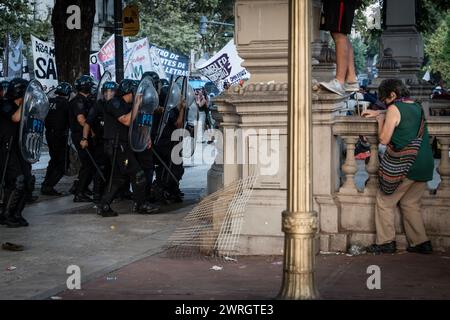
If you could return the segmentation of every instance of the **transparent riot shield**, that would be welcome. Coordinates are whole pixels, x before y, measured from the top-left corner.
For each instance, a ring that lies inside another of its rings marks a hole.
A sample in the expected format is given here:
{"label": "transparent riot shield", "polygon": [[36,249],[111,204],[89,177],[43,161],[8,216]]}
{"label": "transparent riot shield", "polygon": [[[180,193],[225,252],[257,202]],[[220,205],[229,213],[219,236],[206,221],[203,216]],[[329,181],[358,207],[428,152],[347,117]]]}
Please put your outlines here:
{"label": "transparent riot shield", "polygon": [[22,107],[19,138],[19,142],[21,149],[22,156],[27,162],[32,163],[39,161],[44,135],[44,122],[49,110],[49,102],[48,98],[39,82],[35,80],[31,80],[26,90]]}
{"label": "transparent riot shield", "polygon": [[165,104],[164,105],[164,109],[162,119],[159,125],[155,141],[155,144],[158,144],[159,141],[164,131],[164,130],[168,123],[170,113],[172,109],[177,108],[181,100],[182,96],[182,92],[181,87],[178,80],[171,83],[168,95],[167,95]]}
{"label": "transparent riot shield", "polygon": [[136,152],[142,152],[148,147],[151,140],[151,131],[153,119],[153,113],[159,104],[159,100],[157,92],[154,87],[150,77],[146,75],[140,82],[135,94],[131,116],[131,123],[129,133],[129,141],[131,149]]}
{"label": "transparent riot shield", "polygon": [[97,86],[96,91],[96,101],[104,100],[103,99],[102,90],[101,90],[105,82],[112,81],[112,77],[110,72],[109,71],[105,71]]}

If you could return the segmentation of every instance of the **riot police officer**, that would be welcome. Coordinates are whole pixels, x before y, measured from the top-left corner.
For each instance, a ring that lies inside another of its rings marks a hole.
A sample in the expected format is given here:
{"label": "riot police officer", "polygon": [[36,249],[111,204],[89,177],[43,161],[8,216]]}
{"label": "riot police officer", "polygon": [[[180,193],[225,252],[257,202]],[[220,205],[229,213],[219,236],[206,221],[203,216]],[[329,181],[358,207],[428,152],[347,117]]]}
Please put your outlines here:
{"label": "riot police officer", "polygon": [[87,75],[84,75],[75,81],[75,87],[77,91],[77,95],[70,101],[69,115],[69,119],[72,141],[77,150],[81,166],[78,176],[78,181],[75,192],[74,202],[89,202],[93,200],[86,194],[88,187],[92,180],[95,170],[94,166],[86,151],[82,149],[80,142],[86,140],[83,136],[83,128],[86,122],[86,119],[93,102],[90,98],[92,89],[95,84],[93,78]]}
{"label": "riot police officer", "polygon": [[41,194],[45,195],[56,196],[61,195],[61,193],[57,192],[54,188],[64,175],[66,168],[66,164],[68,153],[67,143],[69,124],[69,97],[72,92],[72,86],[66,82],[62,82],[56,87],[55,92],[56,97],[49,98],[50,108],[45,121],[46,134],[46,138],[49,150],[50,159],[46,173],[46,175],[41,188]]}
{"label": "riot police officer", "polygon": [[180,141],[172,141],[172,132],[183,127],[186,102],[184,101],[180,102],[178,106],[170,110],[168,116],[167,124],[164,126],[158,125],[162,120],[164,110],[163,105],[169,92],[169,87],[163,85],[160,95],[160,101],[161,107],[155,111],[154,116],[155,123],[154,126],[159,128],[158,132],[154,132],[154,136],[161,134],[154,148],[159,157],[155,162],[156,166],[156,179],[155,184],[157,189],[160,194],[159,199],[163,203],[182,202],[183,194],[179,187],[179,182],[182,178],[184,171],[183,163],[177,164],[172,161],[172,151]]}
{"label": "riot police officer", "polygon": [[31,172],[30,164],[23,159],[19,144],[19,135],[21,115],[25,92],[29,82],[23,79],[15,78],[9,83],[5,101],[0,106],[0,136],[2,152],[1,153],[3,166],[6,166],[6,175],[4,183],[5,184],[3,201],[4,205],[0,218],[0,223],[12,228],[28,226],[28,222],[21,216],[26,203],[27,192],[30,190]]}
{"label": "riot police officer", "polygon": [[117,216],[117,213],[112,210],[110,205],[124,183],[126,183],[126,177],[129,176],[133,187],[133,196],[135,203],[134,207],[138,213],[147,214],[156,212],[158,209],[145,201],[145,193],[146,179],[145,175],[128,143],[128,131],[131,121],[131,112],[133,97],[133,93],[135,89],[135,84],[133,80],[125,79],[119,85],[117,92],[116,97],[106,103],[104,115],[105,127],[104,133],[106,152],[113,162],[112,171],[112,178],[110,182],[111,186],[106,191],[103,196],[98,211],[101,216],[106,217]]}
{"label": "riot police officer", "polygon": [[[107,81],[102,86],[101,91],[103,98],[95,103],[94,107],[90,108],[83,130],[83,138],[80,143],[81,148],[84,149],[89,146],[89,137],[91,136],[93,151],[94,149],[93,157],[102,173],[105,178],[109,177],[110,166],[110,162],[105,152],[104,139],[104,112],[105,104],[114,97],[118,86],[117,82],[111,81]],[[105,189],[106,183],[97,171],[93,180],[93,201],[96,203],[100,202],[103,193]]]}

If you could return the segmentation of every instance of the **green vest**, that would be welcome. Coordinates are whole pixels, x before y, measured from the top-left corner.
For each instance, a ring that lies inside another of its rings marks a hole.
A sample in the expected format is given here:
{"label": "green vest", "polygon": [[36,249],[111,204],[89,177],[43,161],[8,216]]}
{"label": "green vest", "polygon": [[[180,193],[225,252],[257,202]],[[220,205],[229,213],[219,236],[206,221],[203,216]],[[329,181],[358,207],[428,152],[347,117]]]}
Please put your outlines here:
{"label": "green vest", "polygon": [[[395,105],[398,109],[401,115],[401,119],[399,124],[395,129],[391,141],[396,149],[401,149],[417,137],[421,122],[421,117],[422,107],[417,103],[396,102]],[[433,179],[434,161],[431,146],[429,140],[429,135],[427,125],[426,123],[423,136],[423,140],[417,156],[416,160],[408,173],[407,178],[411,180],[423,182],[429,181]]]}

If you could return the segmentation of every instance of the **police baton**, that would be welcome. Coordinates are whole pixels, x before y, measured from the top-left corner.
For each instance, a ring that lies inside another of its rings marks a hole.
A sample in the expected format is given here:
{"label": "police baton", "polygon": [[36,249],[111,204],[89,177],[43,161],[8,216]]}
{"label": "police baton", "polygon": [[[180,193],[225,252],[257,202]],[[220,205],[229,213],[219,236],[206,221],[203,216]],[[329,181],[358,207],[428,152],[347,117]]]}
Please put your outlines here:
{"label": "police baton", "polygon": [[106,180],[104,176],[94,159],[88,149],[86,149],[88,148],[84,149],[88,155],[93,164],[97,171],[97,172],[103,181],[106,183]]}
{"label": "police baton", "polygon": [[115,167],[116,163],[117,152],[119,140],[119,135],[120,134],[116,133],[114,141],[114,146],[113,155],[112,164],[109,181],[108,186],[108,191],[110,194],[112,187],[112,181]]}
{"label": "police baton", "polygon": [[11,146],[13,141],[13,136],[11,136],[9,140],[9,142],[7,146],[7,152],[3,170],[2,175],[1,183],[0,188],[0,202],[4,203],[3,202],[4,192],[4,188],[6,175],[6,171],[8,166],[10,155]]}

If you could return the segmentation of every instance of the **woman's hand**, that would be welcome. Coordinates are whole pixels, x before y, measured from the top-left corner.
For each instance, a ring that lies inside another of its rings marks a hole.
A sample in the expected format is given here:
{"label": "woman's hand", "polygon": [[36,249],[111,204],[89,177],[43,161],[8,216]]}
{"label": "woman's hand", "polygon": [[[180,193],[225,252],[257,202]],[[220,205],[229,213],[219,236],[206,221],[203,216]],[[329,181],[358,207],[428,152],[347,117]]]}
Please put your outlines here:
{"label": "woman's hand", "polygon": [[381,111],[377,110],[365,110],[367,111],[362,112],[361,116],[367,118],[377,118],[380,114],[381,116]]}

